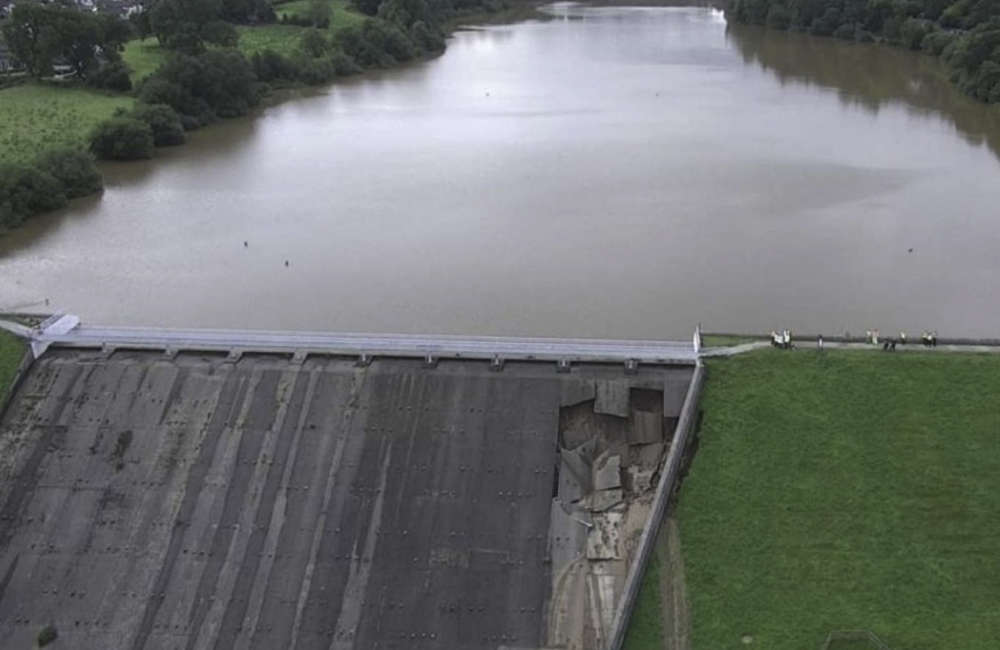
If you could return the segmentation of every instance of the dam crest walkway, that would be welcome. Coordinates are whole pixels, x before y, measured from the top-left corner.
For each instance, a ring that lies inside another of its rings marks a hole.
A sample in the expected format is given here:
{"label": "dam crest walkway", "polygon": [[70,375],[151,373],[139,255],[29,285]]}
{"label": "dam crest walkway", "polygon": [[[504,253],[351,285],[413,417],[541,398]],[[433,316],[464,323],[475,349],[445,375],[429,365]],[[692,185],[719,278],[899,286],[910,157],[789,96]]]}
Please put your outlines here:
{"label": "dam crest walkway", "polygon": [[7,321],[0,321],[0,326],[30,339],[37,357],[50,346],[69,348],[140,349],[162,349],[169,352],[191,351],[240,353],[245,352],[289,354],[302,356],[312,354],[425,358],[429,360],[449,358],[498,360],[535,360],[565,362],[626,362],[668,364],[694,364],[698,356],[692,341],[612,340],[605,339],[441,336],[402,334],[354,333],[211,329],[177,329],[99,326],[82,324],[77,316],[61,315],[49,319],[36,328],[29,328]]}

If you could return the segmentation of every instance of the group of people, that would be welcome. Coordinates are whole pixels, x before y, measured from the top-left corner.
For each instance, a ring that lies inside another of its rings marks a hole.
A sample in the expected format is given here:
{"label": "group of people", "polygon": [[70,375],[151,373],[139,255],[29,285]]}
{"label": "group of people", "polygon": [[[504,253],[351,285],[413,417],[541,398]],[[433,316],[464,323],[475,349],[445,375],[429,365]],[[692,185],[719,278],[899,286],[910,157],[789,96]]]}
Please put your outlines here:
{"label": "group of people", "polygon": [[[907,334],[900,330],[898,338],[881,338],[878,329],[866,330],[866,342],[876,346],[881,343],[884,351],[895,351],[897,344],[903,345],[907,344]],[[774,330],[770,332],[772,346],[783,349],[789,349],[793,347],[791,330],[785,329],[779,332]],[[921,342],[926,347],[937,347],[937,332],[924,330],[921,335]],[[817,339],[817,349],[822,350],[824,346],[822,334]],[[845,335],[848,339],[850,335]]]}
{"label": "group of people", "polygon": [[790,349],[792,346],[792,335],[790,330],[784,328],[780,333],[772,330],[771,335],[771,340],[772,346],[784,349]]}
{"label": "group of people", "polygon": [[[897,343],[905,345],[907,341],[907,337],[905,331],[900,331],[898,339],[892,338],[882,339],[883,350],[888,351],[895,351]],[[937,343],[937,332],[924,330],[921,335],[922,344],[926,347],[936,347]],[[880,340],[879,331],[878,329],[866,331],[866,341],[871,344],[878,345]]]}

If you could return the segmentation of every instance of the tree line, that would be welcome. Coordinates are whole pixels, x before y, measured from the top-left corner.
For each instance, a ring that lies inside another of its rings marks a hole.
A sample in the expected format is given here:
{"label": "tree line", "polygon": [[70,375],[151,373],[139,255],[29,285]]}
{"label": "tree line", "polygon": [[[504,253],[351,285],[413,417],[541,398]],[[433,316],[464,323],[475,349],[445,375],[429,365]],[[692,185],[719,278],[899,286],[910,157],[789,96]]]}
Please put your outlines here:
{"label": "tree line", "polygon": [[966,93],[984,102],[1000,103],[1000,0],[732,0],[727,10],[727,17],[741,23],[765,25],[772,28],[797,31],[861,42],[882,42],[940,57],[950,67],[952,80]]}
{"label": "tree line", "polygon": [[23,2],[16,5],[2,28],[3,37],[14,57],[22,64],[29,75],[37,78],[51,76],[54,72],[57,63],[66,66],[73,75],[95,87],[123,91],[131,90],[127,69],[121,61],[121,52],[126,42],[134,35],[129,23],[111,15],[80,11],[74,8],[53,4]]}
{"label": "tree line", "polygon": [[[235,48],[239,38],[232,21],[244,23],[272,22],[277,19],[269,0],[155,0],[128,22],[53,5],[18,4],[11,22],[3,27],[6,39],[31,76],[42,77],[51,74],[53,62],[75,51],[74,73],[86,81],[106,70],[121,70],[128,82],[128,73],[119,53],[131,34],[154,35],[170,53],[163,65],[135,87],[136,107],[129,111],[120,110],[92,131],[87,152],[69,149],[50,152],[29,164],[0,166],[0,229],[16,227],[32,215],[61,207],[70,199],[102,190],[102,183],[94,159],[131,160],[152,158],[156,147],[184,144],[186,132],[221,119],[246,115],[276,85],[298,84],[317,85],[370,68],[385,67],[444,50],[445,21],[461,11],[501,8],[500,4],[480,4],[481,0],[354,0],[366,19],[332,32],[320,28],[329,22],[329,3],[325,0],[313,0],[307,15],[313,27],[303,31],[297,51],[291,56],[267,49],[248,57]],[[88,24],[97,36],[83,40],[68,23]]]}

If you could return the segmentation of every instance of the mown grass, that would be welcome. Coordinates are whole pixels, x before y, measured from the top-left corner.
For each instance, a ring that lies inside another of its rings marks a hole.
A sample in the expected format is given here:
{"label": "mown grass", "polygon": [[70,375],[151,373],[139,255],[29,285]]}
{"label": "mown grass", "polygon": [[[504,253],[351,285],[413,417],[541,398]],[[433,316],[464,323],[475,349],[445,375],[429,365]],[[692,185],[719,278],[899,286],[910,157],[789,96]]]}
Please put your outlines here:
{"label": "mown grass", "polygon": [[747,343],[751,343],[760,340],[765,340],[762,338],[756,338],[749,336],[708,335],[703,335],[702,339],[704,347],[726,347],[739,345]]}
{"label": "mown grass", "polygon": [[779,650],[818,649],[831,629],[870,629],[893,649],[994,649],[1000,625],[1000,516],[1000,358],[988,355],[880,354],[864,351],[767,351],[709,362],[699,449],[680,494],[678,513],[692,617],[694,648],[746,648],[740,637],[751,635],[753,646]]}
{"label": "mown grass", "polygon": [[21,163],[31,161],[41,152],[59,146],[85,147],[89,133],[96,124],[111,116],[117,107],[131,107],[134,101],[130,96],[111,95],[78,87],[64,87],[53,84],[26,83],[0,90],[0,163]]}
{"label": "mown grass", "polygon": [[651,557],[641,583],[635,607],[629,622],[629,626],[623,646],[624,650],[662,650],[663,645],[662,604],[660,589],[660,563],[658,555],[654,552]]}
{"label": "mown grass", "polygon": [[[245,55],[250,56],[265,49],[270,49],[287,56],[297,52],[302,34],[306,28],[294,25],[266,24],[236,26],[240,37],[238,47]],[[155,37],[144,39],[136,39],[126,44],[123,58],[132,70],[131,76],[133,83],[137,83],[157,69],[166,59],[167,51],[161,47]],[[363,22],[365,16],[355,10],[344,0],[328,0],[331,10],[329,30],[335,30],[346,26]],[[275,7],[276,15],[303,16],[308,12],[309,0],[296,0]]]}
{"label": "mown grass", "polygon": [[254,53],[269,49],[286,56],[290,56],[298,51],[301,37],[306,28],[292,25],[273,24],[260,26],[238,26],[237,29],[240,35],[239,48],[246,56],[251,57]]}
{"label": "mown grass", "polygon": [[167,51],[161,47],[158,41],[154,36],[146,39],[136,39],[128,42],[122,55],[123,59],[131,70],[130,76],[134,85],[151,74],[166,60]]}
{"label": "mown grass", "polygon": [[25,350],[25,345],[21,339],[4,330],[0,330],[0,405],[4,402],[17,369],[22,361]]}
{"label": "mown grass", "polygon": [[[334,29],[348,25],[360,23],[365,19],[364,15],[357,11],[345,0],[327,0],[331,10],[329,28]],[[275,12],[279,19],[284,16],[295,17],[304,17],[308,15],[310,0],[295,0],[274,7]]]}

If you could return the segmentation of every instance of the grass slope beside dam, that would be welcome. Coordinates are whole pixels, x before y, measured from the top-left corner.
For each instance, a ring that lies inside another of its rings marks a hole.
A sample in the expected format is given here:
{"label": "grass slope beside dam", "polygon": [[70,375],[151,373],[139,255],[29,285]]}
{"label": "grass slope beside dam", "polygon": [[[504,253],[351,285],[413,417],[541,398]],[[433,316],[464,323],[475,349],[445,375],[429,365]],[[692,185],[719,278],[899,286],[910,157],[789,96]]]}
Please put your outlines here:
{"label": "grass slope beside dam", "polygon": [[[939,648],[987,649],[995,647],[1000,621],[1000,557],[995,550],[1000,531],[1000,359],[990,355],[911,353],[895,355],[872,351],[766,350],[709,363],[698,451],[681,491],[677,510],[691,618],[693,648],[819,649],[831,629],[870,629],[892,649],[927,650]],[[632,650],[664,647],[658,635],[636,634]],[[656,590],[646,589],[646,598],[658,601]]]}
{"label": "grass slope beside dam", "polygon": [[26,346],[21,339],[6,331],[0,329],[0,406],[4,403],[8,391],[23,357]]}

